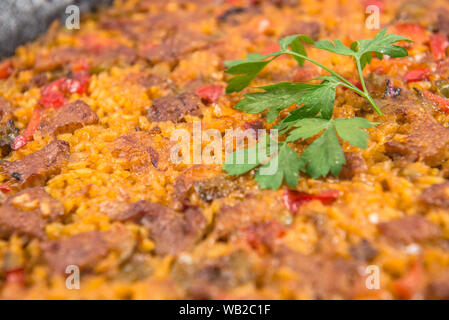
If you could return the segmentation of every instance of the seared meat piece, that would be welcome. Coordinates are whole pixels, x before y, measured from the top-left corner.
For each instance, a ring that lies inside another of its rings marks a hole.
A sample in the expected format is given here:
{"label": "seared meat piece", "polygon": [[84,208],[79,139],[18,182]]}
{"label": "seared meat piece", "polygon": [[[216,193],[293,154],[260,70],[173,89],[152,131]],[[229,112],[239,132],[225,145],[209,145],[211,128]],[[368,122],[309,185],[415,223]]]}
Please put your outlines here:
{"label": "seared meat piece", "polygon": [[300,4],[300,0],[269,0],[270,3],[279,7],[295,7],[299,5]]}
{"label": "seared meat piece", "polygon": [[285,37],[287,36],[299,34],[303,34],[308,35],[315,41],[319,39],[321,27],[319,23],[315,21],[308,22],[300,20],[290,24],[286,30],[281,37]]}
{"label": "seared meat piece", "polygon": [[238,250],[229,254],[213,259],[207,258],[196,261],[192,264],[187,264],[182,261],[178,260],[174,266],[172,271],[174,279],[186,288],[188,297],[192,299],[213,299],[224,293],[228,290],[256,279],[257,275],[254,268],[254,263],[249,254],[242,250]]}
{"label": "seared meat piece", "polygon": [[44,229],[45,225],[45,220],[49,220],[54,221],[60,218],[64,213],[64,208],[61,202],[51,197],[46,193],[44,188],[39,186],[22,190],[7,199],[5,203],[0,208],[0,237],[7,237],[14,233],[36,237],[41,239],[45,237]]}
{"label": "seared meat piece", "polygon": [[322,255],[307,256],[300,253],[284,248],[277,253],[275,259],[275,263],[290,269],[298,275],[297,280],[290,281],[284,285],[291,287],[290,288],[293,292],[299,289],[309,292],[312,299],[350,299],[356,297],[361,285],[365,285],[365,280],[358,271],[361,265],[360,263]]}
{"label": "seared meat piece", "polygon": [[222,175],[214,178],[195,182],[194,185],[195,190],[199,196],[203,201],[210,202],[215,199],[226,197],[230,193],[238,189],[238,185],[226,176]]}
{"label": "seared meat piece", "polygon": [[63,67],[67,65],[71,62],[79,60],[85,56],[84,50],[82,48],[70,47],[60,47],[52,50],[51,54],[47,53],[37,55],[34,66],[34,70],[38,72],[47,71],[52,71]]}
{"label": "seared meat piece", "polygon": [[[267,203],[260,199],[250,196],[246,199],[235,205],[223,205],[220,209],[216,216],[214,229],[210,235],[213,239],[227,240],[231,241],[239,239],[243,239],[248,240],[247,236],[251,236],[254,230],[250,230],[257,225],[263,229],[262,225],[276,216],[276,210],[283,211],[283,206],[279,202],[273,211],[273,208],[267,209]],[[275,226],[271,232],[277,233]],[[249,211],[252,214],[248,214]]]}
{"label": "seared meat piece", "polygon": [[144,200],[129,204],[126,209],[111,216],[112,220],[123,221],[132,221],[141,224],[149,229],[150,233],[150,237],[156,244],[155,252],[159,255],[167,255],[165,254],[175,255],[182,251],[191,249],[193,246],[202,236],[206,226],[206,220],[202,213],[198,208],[192,207],[187,208],[184,212],[179,213],[158,203],[154,203]]}
{"label": "seared meat piece", "polygon": [[341,172],[340,173],[340,178],[343,179],[351,179],[355,176],[366,171],[367,170],[367,166],[364,160],[361,156],[356,153],[350,152],[346,152],[345,155],[346,159],[346,163],[342,168]]}
{"label": "seared meat piece", "polygon": [[156,137],[146,132],[132,132],[119,137],[112,144],[111,148],[113,156],[120,158],[125,158],[129,160],[130,167],[133,171],[140,172],[148,170],[149,165],[157,169],[164,170],[171,164],[170,155],[170,151],[172,144],[167,138]]}
{"label": "seared meat piece", "polygon": [[197,115],[200,107],[200,98],[196,94],[190,93],[184,93],[179,95],[173,96],[169,96],[158,98],[153,101],[153,105],[147,110],[147,117],[150,121],[154,121],[158,122],[167,121],[179,122],[183,120],[184,116],[191,114]]}
{"label": "seared meat piece", "polygon": [[62,166],[68,159],[70,155],[70,145],[65,141],[57,140],[51,143],[40,150],[28,155],[23,158],[12,162],[6,161],[1,161],[0,166],[7,177],[13,180],[13,184],[21,188],[42,184],[49,178],[54,175],[59,173]]}
{"label": "seared meat piece", "polygon": [[449,209],[449,182],[445,182],[445,183],[433,185],[423,190],[419,200],[424,204],[428,206],[442,208]]}
{"label": "seared meat piece", "polygon": [[82,269],[87,269],[95,266],[102,258],[106,256],[108,249],[107,243],[103,237],[101,232],[95,231],[90,231],[57,241],[46,242],[41,245],[41,247],[50,266],[54,271],[63,274],[69,265],[75,265]]}
{"label": "seared meat piece", "polygon": [[425,291],[425,297],[426,299],[435,300],[448,300],[449,298],[449,272],[446,271],[436,277],[429,282]]}
{"label": "seared meat piece", "polygon": [[421,216],[408,216],[401,218],[395,219],[387,222],[381,223],[378,226],[380,233],[389,241],[395,243],[409,244],[416,242],[422,242],[435,239],[441,235],[441,231],[439,227],[433,223]]}
{"label": "seared meat piece", "polygon": [[129,257],[133,251],[135,246],[135,239],[131,232],[122,227],[118,227],[107,232],[91,231],[82,233],[57,241],[48,241],[41,244],[42,249],[50,267],[55,272],[64,274],[68,265],[76,265],[82,270],[88,270],[94,268],[107,255],[110,250],[119,251],[122,260]]}
{"label": "seared meat piece", "polygon": [[86,125],[94,124],[98,123],[98,117],[95,112],[91,110],[87,104],[81,100],[77,100],[62,107],[44,117],[41,122],[40,128],[42,135],[57,135],[63,133],[72,133],[76,130]]}
{"label": "seared meat piece", "polygon": [[16,208],[10,205],[6,206],[4,205],[0,207],[0,237],[6,239],[15,233],[21,235],[25,235],[42,239],[45,238],[44,228],[45,226],[45,222],[43,218],[39,215],[32,211],[27,211]]}
{"label": "seared meat piece", "polygon": [[378,252],[372,245],[368,240],[362,239],[357,245],[350,247],[349,251],[351,255],[355,260],[363,262],[370,262],[377,256]]}
{"label": "seared meat piece", "polygon": [[436,166],[440,165],[442,161],[449,158],[449,129],[444,127],[440,124],[427,112],[422,108],[414,104],[419,102],[407,100],[407,102],[398,102],[398,104],[392,104],[388,105],[384,108],[385,114],[392,114],[396,117],[396,121],[405,125],[404,128],[407,128],[405,141],[399,141],[393,140],[385,143],[386,154],[393,158],[403,158],[411,162],[422,161],[431,166]]}
{"label": "seared meat piece", "polygon": [[449,36],[449,12],[448,10],[444,8],[440,8],[438,12],[438,21],[436,27],[438,31]]}
{"label": "seared meat piece", "polygon": [[196,165],[183,171],[181,175],[176,178],[174,188],[173,200],[175,203],[175,207],[182,207],[188,198],[192,190],[196,191],[196,192],[202,200],[208,202],[218,198],[221,198],[226,196],[233,191],[240,187],[228,177],[224,175],[218,167],[205,165]]}
{"label": "seared meat piece", "polygon": [[207,38],[204,34],[187,30],[186,30],[176,32],[161,43],[142,50],[141,52],[141,56],[154,64],[164,61],[173,65],[186,55],[195,51],[207,48],[208,44]]}

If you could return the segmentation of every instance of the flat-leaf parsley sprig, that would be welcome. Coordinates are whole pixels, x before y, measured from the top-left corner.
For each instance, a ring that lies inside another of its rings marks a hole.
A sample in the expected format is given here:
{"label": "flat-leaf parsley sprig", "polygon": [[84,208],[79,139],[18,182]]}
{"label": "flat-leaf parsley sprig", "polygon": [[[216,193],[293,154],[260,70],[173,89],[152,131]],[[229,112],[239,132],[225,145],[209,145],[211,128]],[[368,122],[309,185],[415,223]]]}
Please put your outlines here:
{"label": "flat-leaf parsley sprig", "polygon": [[[267,137],[260,140],[254,148],[266,150],[265,157],[251,164],[237,164],[234,160],[238,156],[251,151],[247,149],[238,150],[230,155],[223,167],[229,175],[240,175],[258,167],[255,178],[261,188],[278,189],[284,180],[290,187],[297,187],[299,171],[307,173],[313,178],[325,177],[330,173],[337,177],[346,161],[338,138],[360,148],[366,148],[369,135],[364,130],[376,125],[363,118],[332,118],[337,86],[343,86],[357,93],[368,101],[376,112],[381,115],[383,114],[367,90],[362,72],[365,66],[370,63],[374,54],[380,60],[385,55],[392,57],[403,57],[408,55],[406,49],[394,44],[400,41],[411,42],[406,37],[388,33],[383,29],[372,39],[355,41],[348,47],[339,40],[322,40],[315,42],[308,35],[292,35],[279,40],[280,50],[266,55],[255,53],[247,55],[246,59],[225,62],[227,74],[234,75],[228,82],[226,93],[239,92],[249,86],[253,79],[272,61],[284,54],[292,56],[301,67],[308,61],[327,71],[329,75],[315,78],[321,80],[320,84],[283,82],[258,88],[264,91],[248,93],[235,105],[236,109],[255,114],[267,111],[266,120],[270,123],[277,119],[281,111],[295,104],[299,106],[278,122],[276,128],[286,135],[285,141],[274,141]],[[308,56],[304,44],[309,44],[316,48],[351,57],[355,63],[362,87],[362,91],[341,75]],[[319,135],[299,156],[287,143],[306,139]],[[272,175],[260,175],[260,168],[269,166],[271,161],[278,161],[277,171]],[[278,144],[275,152],[270,154],[268,146],[274,143]]]}

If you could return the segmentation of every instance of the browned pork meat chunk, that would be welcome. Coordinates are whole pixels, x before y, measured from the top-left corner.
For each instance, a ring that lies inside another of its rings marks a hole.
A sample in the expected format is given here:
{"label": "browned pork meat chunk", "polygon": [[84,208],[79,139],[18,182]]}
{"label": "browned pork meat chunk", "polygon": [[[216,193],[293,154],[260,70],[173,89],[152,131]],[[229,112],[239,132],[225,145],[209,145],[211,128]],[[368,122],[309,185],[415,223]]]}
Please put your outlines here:
{"label": "browned pork meat chunk", "polygon": [[394,140],[388,141],[385,145],[386,153],[394,159],[398,158],[402,158],[412,162],[417,161],[422,161],[431,166],[439,166],[445,159],[449,158],[449,129],[444,127],[440,124],[425,110],[422,107],[415,105],[416,102],[412,100],[405,104],[389,105],[385,110],[386,115],[393,114],[396,118],[397,122],[403,124],[406,129],[405,135],[405,139]]}
{"label": "browned pork meat chunk", "polygon": [[43,187],[39,186],[38,187],[28,188],[21,191],[8,198],[0,208],[0,236],[6,237],[14,233],[36,237],[41,239],[45,237],[44,228],[45,224],[45,220],[54,221],[60,218],[64,213],[64,208],[61,202],[47,194]]}
{"label": "browned pork meat chunk", "polygon": [[89,270],[93,268],[112,250],[119,253],[120,262],[129,257],[133,251],[136,243],[134,237],[130,231],[121,226],[112,229],[106,232],[92,231],[85,232],[56,241],[47,241],[41,244],[41,248],[48,263],[51,269],[58,273],[64,273],[68,265],[76,265],[82,270]]}
{"label": "browned pork meat chunk", "polygon": [[291,290],[307,290],[314,299],[350,299],[355,297],[360,289],[360,285],[366,282],[357,270],[360,268],[361,264],[357,262],[321,255],[317,255],[307,256],[289,249],[282,249],[277,253],[275,261],[282,266],[289,268],[298,275],[297,280],[290,281],[287,285],[291,287]]}
{"label": "browned pork meat chunk", "polygon": [[44,228],[45,226],[45,222],[43,218],[39,215],[33,211],[22,210],[10,205],[7,206],[3,205],[0,209],[0,238],[7,238],[16,233],[20,235],[26,235],[32,237],[36,237],[41,239],[45,238]]}
{"label": "browned pork meat chunk", "polygon": [[441,274],[435,277],[434,279],[430,280],[425,291],[425,295],[426,299],[435,300],[448,300],[449,298],[449,272],[446,271]]}
{"label": "browned pork meat chunk", "polygon": [[164,61],[173,64],[180,60],[184,56],[198,50],[205,49],[208,45],[207,38],[204,34],[187,30],[185,30],[176,32],[161,43],[141,50],[141,56],[152,63],[158,63]]}
{"label": "browned pork meat chunk", "polygon": [[389,241],[395,243],[409,244],[416,242],[421,242],[436,239],[441,235],[441,231],[438,226],[421,216],[409,216],[401,218],[395,219],[387,222],[381,223],[378,226],[380,233]]}
{"label": "browned pork meat chunk", "polygon": [[147,110],[147,117],[150,121],[154,121],[158,122],[167,121],[179,122],[179,121],[183,120],[184,116],[191,114],[197,115],[200,107],[200,98],[196,95],[192,93],[182,93],[182,94],[173,96],[169,96],[158,98],[153,101],[153,105]]}
{"label": "browned pork meat chunk", "polygon": [[369,241],[363,239],[356,245],[350,247],[350,253],[353,258],[358,261],[365,262],[369,262],[371,261],[377,256],[378,252]]}
{"label": "browned pork meat chunk", "polygon": [[206,226],[206,220],[202,213],[198,208],[193,207],[187,208],[184,212],[179,213],[158,203],[154,203],[144,200],[129,204],[123,211],[111,216],[112,220],[125,221],[132,221],[141,224],[149,229],[150,233],[150,237],[156,244],[155,252],[160,255],[170,254],[173,255],[185,250],[191,249],[196,242],[201,238]]}
{"label": "browned pork meat chunk", "polygon": [[315,41],[319,39],[321,27],[319,23],[315,21],[308,22],[304,21],[297,21],[295,22],[290,24],[287,28],[283,35],[283,37],[292,35],[301,34],[309,35]]}
{"label": "browned pork meat chunk", "polygon": [[95,112],[91,110],[87,104],[81,100],[77,100],[62,107],[44,117],[41,122],[40,129],[43,135],[57,135],[63,133],[72,133],[76,130],[86,125],[94,124],[98,123],[98,117]]}
{"label": "browned pork meat chunk", "polygon": [[132,132],[119,137],[113,142],[111,147],[112,153],[115,157],[128,159],[129,163],[130,169],[137,172],[147,171],[150,166],[160,170],[165,170],[168,166],[172,164],[170,158],[170,151],[173,144],[166,138],[160,137],[156,137],[150,133],[141,131],[142,132]]}
{"label": "browned pork meat chunk", "polygon": [[449,209],[449,182],[445,182],[445,183],[433,185],[423,190],[419,200],[424,204],[429,206]]}
{"label": "browned pork meat chunk", "polygon": [[64,273],[68,265],[75,265],[82,269],[86,269],[91,268],[108,253],[108,245],[101,232],[95,231],[90,231],[66,238],[59,241],[54,241],[43,243],[41,246],[50,266],[55,272]]}
{"label": "browned pork meat chunk", "polygon": [[70,155],[70,147],[67,141],[57,140],[51,143],[40,150],[28,155],[21,159],[12,162],[6,161],[1,161],[0,166],[7,177],[11,179],[14,184],[20,188],[42,184],[53,175],[58,174],[62,166],[68,159]]}
{"label": "browned pork meat chunk", "polygon": [[449,10],[448,10],[445,8],[439,8],[438,18],[436,27],[438,31],[444,34],[449,35]]}
{"label": "browned pork meat chunk", "polygon": [[216,298],[222,294],[226,294],[227,290],[234,288],[238,286],[255,280],[258,275],[254,266],[254,262],[246,252],[242,250],[238,250],[216,258],[208,258],[200,259],[191,263],[187,263],[178,260],[174,266],[172,272],[174,279],[184,287],[186,288],[188,297],[194,299],[211,299]]}
{"label": "browned pork meat chunk", "polygon": [[62,47],[56,48],[51,53],[46,53],[38,54],[35,60],[34,69],[39,72],[46,71],[52,71],[63,67],[71,62],[76,61],[80,59],[85,56],[84,50],[82,48],[70,47]]}
{"label": "browned pork meat chunk", "polygon": [[364,160],[361,156],[356,153],[350,152],[346,152],[348,153],[345,153],[346,160],[346,164],[342,167],[342,169],[340,173],[340,178],[343,179],[351,179],[355,176],[366,171],[367,170],[367,166]]}

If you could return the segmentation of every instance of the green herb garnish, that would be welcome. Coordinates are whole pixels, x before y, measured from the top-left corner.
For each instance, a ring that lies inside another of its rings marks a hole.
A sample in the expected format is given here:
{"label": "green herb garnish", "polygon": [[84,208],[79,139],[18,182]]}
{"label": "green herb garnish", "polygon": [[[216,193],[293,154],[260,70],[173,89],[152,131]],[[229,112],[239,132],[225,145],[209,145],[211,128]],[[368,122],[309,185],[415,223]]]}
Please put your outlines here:
{"label": "green herb garnish", "polygon": [[[236,104],[235,108],[250,113],[261,113],[267,110],[266,119],[269,123],[277,120],[280,112],[290,106],[295,104],[299,107],[292,111],[275,127],[287,136],[283,142],[274,141],[267,137],[259,140],[256,146],[251,149],[237,150],[229,156],[223,168],[229,175],[241,175],[257,167],[256,180],[261,188],[278,189],[284,180],[290,187],[297,187],[299,171],[307,173],[313,178],[325,177],[330,173],[337,177],[346,161],[338,137],[352,145],[362,148],[367,148],[369,134],[363,130],[377,125],[363,118],[348,118],[332,119],[337,86],[341,85],[357,93],[368,101],[376,112],[381,115],[383,114],[367,90],[362,72],[363,68],[371,62],[373,54],[381,60],[385,54],[391,57],[403,57],[409,55],[405,49],[393,44],[399,41],[411,41],[403,36],[387,34],[385,28],[377,34],[374,39],[354,41],[349,48],[339,40],[330,41],[324,40],[314,42],[308,35],[292,35],[279,40],[280,50],[267,55],[249,54],[246,59],[224,62],[228,69],[224,72],[235,76],[230,79],[226,89],[227,93],[238,92],[249,86],[251,82],[262,70],[269,63],[280,56],[286,54],[291,56],[302,66],[308,61],[327,71],[329,75],[317,78],[322,81],[318,84],[283,82],[258,88],[264,91],[245,94],[243,99]],[[309,44],[317,48],[353,58],[359,75],[362,91],[344,77],[318,62],[308,57],[304,44]],[[320,134],[299,156],[287,143],[310,138]],[[238,155],[246,159],[248,151],[262,150],[263,157],[247,164],[234,161]],[[277,169],[272,175],[261,175],[261,169],[268,167],[271,161],[278,161]],[[276,152],[269,151],[272,144],[277,144]]]}

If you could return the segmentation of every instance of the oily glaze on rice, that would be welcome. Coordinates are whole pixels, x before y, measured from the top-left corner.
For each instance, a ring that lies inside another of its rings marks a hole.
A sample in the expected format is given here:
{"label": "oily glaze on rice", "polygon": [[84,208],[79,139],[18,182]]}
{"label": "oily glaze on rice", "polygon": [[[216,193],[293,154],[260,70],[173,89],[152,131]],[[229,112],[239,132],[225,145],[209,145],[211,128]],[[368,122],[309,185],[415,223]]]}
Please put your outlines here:
{"label": "oily glaze on rice", "polygon": [[[277,191],[259,190],[251,174],[235,178],[226,175],[219,165],[176,165],[170,161],[171,135],[176,128],[192,131],[192,123],[200,120],[203,130],[214,128],[222,133],[229,128],[270,128],[260,116],[247,114],[233,109],[241,94],[226,95],[203,89],[207,85],[226,87],[223,61],[245,57],[245,53],[275,51],[278,37],[303,32],[317,39],[340,39],[347,44],[376,34],[365,27],[365,6],[370,2],[341,1],[150,1],[117,1],[113,7],[82,19],[80,31],[69,31],[55,24],[41,39],[18,49],[16,55],[0,64],[0,106],[11,105],[13,123],[22,135],[48,86],[63,77],[66,84],[73,80],[68,72],[89,71],[87,90],[59,87],[63,108],[45,110],[44,120],[26,145],[11,152],[6,141],[1,176],[11,190],[4,194],[0,211],[0,294],[2,298],[97,299],[150,299],[183,298],[232,299],[255,298],[282,299],[367,299],[449,298],[449,220],[448,201],[449,116],[421,92],[439,93],[436,87],[449,76],[447,53],[430,51],[433,34],[449,34],[448,5],[443,1],[374,1],[381,6],[381,24],[416,41],[407,48],[411,57],[381,61],[373,59],[366,73],[368,88],[386,116],[376,116],[362,98],[349,91],[338,89],[334,117],[361,116],[381,124],[371,130],[369,148],[362,150],[343,144],[347,162],[340,177],[315,180],[303,175],[296,190],[316,195],[331,191],[338,195],[334,202],[312,201],[300,204],[293,213],[286,207],[286,186]],[[312,66],[297,67],[294,59],[280,58],[269,65],[253,86],[282,81],[304,81],[322,74]],[[17,169],[7,171],[9,167],[26,162],[37,152],[55,143],[69,147],[60,161],[45,163],[46,171],[39,171],[39,178],[25,184]],[[307,49],[313,58],[355,81],[355,71],[349,58]],[[81,268],[81,290],[68,290],[65,285],[65,268],[72,263]],[[370,264],[380,268],[380,289],[367,290],[365,270]],[[427,68],[430,72],[418,81],[405,81],[408,71]],[[76,106],[66,118],[61,110]],[[295,149],[300,153],[307,144],[296,144]],[[82,109],[78,118],[69,115]]]}

